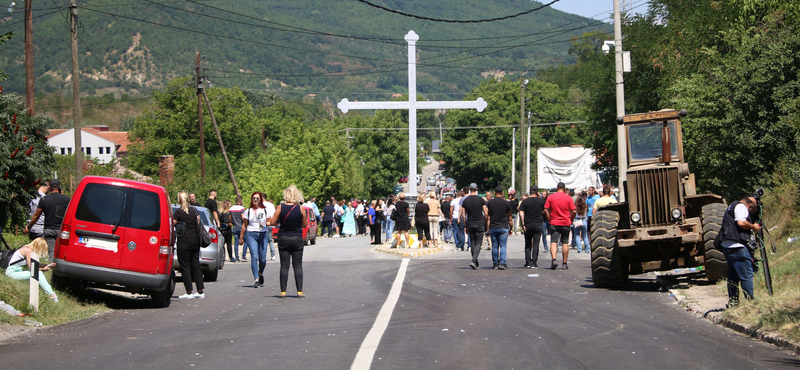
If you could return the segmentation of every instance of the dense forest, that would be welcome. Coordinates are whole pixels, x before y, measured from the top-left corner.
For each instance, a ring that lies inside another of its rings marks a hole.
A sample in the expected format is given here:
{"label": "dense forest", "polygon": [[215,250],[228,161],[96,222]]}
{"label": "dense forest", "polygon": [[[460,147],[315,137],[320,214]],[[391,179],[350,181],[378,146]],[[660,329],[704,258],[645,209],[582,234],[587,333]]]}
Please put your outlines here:
{"label": "dense forest", "polygon": [[[195,74],[195,51],[203,53],[204,75],[217,85],[279,91],[284,99],[290,100],[309,93],[337,102],[343,96],[380,97],[406,90],[406,44],[402,37],[412,29],[420,35],[418,46],[419,93],[451,93],[450,98],[463,96],[487,76],[533,74],[544,68],[575,61],[568,53],[568,39],[590,30],[612,31],[608,24],[546,8],[527,15],[498,22],[463,24],[432,22],[399,16],[349,0],[311,1],[244,0],[224,1],[91,0],[78,2],[80,28],[78,45],[82,92],[91,95],[109,92],[148,95],[156,88],[163,88],[173,78]],[[37,2],[34,14],[35,72],[37,93],[69,91],[70,47],[66,0],[49,2]],[[383,1],[384,6],[414,14],[436,14],[444,18],[475,19],[498,17],[525,11],[537,6],[538,2],[463,0],[456,7],[452,2],[404,1]],[[0,55],[0,65],[10,77],[4,84],[6,91],[23,93],[24,85],[22,9],[18,4],[16,11],[0,16],[0,32],[13,31],[15,35]]]}

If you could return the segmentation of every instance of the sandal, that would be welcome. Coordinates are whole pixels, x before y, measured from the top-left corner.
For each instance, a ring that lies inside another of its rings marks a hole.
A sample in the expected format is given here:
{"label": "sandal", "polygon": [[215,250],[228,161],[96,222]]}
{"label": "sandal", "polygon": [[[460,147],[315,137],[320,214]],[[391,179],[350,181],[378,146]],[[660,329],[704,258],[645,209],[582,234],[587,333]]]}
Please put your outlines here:
{"label": "sandal", "polygon": [[285,298],[287,297],[286,292],[281,292],[278,296],[278,298]]}

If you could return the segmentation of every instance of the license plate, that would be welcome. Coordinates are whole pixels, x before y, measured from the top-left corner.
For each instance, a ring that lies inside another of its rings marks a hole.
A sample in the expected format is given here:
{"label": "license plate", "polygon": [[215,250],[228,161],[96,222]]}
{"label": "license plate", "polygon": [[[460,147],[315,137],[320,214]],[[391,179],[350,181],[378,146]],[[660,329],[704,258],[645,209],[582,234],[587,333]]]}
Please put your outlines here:
{"label": "license plate", "polygon": [[86,244],[88,242],[89,238],[87,237],[79,237],[78,242],[81,244]]}
{"label": "license plate", "polygon": [[79,242],[83,243],[88,248],[93,248],[106,250],[114,252],[118,252],[118,242],[115,240],[111,240],[102,238],[90,237],[80,237]]}

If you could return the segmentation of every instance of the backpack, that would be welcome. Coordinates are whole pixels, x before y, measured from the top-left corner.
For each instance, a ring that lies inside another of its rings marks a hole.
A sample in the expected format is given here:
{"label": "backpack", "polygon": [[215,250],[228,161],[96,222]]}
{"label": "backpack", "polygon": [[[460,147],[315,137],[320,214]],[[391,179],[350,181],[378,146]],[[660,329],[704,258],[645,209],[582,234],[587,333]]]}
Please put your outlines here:
{"label": "backpack", "polygon": [[2,250],[0,253],[0,269],[8,269],[10,260],[14,254],[19,248],[15,248],[17,249],[10,249]]}

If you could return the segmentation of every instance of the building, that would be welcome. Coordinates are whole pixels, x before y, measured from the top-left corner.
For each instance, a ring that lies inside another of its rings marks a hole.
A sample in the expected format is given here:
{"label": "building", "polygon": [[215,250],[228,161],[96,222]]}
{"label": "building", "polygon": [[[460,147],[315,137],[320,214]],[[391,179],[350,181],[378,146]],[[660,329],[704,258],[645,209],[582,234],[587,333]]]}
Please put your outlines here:
{"label": "building", "polygon": [[[82,128],[81,140],[83,156],[94,158],[95,162],[104,164],[109,162],[113,159],[124,160],[127,154],[127,149],[130,142],[128,138],[128,133],[123,131],[109,131],[108,126],[90,126]],[[50,129],[47,137],[49,145],[54,148],[55,154],[68,155],[72,155],[75,149],[74,140],[74,129]]]}

